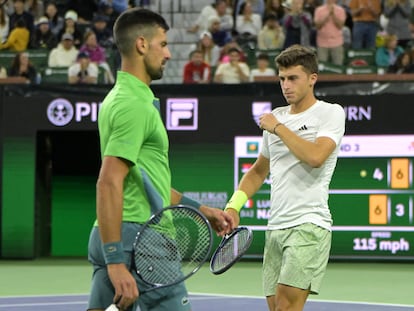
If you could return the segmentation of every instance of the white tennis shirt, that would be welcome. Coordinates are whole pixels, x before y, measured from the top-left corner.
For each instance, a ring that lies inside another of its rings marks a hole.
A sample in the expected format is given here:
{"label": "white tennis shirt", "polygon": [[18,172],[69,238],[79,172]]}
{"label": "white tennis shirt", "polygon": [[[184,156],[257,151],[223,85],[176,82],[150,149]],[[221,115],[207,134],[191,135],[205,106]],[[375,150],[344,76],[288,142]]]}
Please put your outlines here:
{"label": "white tennis shirt", "polygon": [[332,219],[328,204],[328,194],[330,181],[335,168],[341,140],[345,130],[345,111],[339,104],[333,104],[318,100],[315,104],[305,111],[297,114],[290,114],[290,106],[278,107],[272,111],[276,118],[297,135],[309,141],[314,141],[319,137],[330,137],[336,144],[336,148],[321,167],[313,168],[296,158],[277,135],[264,131],[261,154],[270,160],[271,194],[271,204],[270,217],[268,221],[268,229],[273,230],[287,228],[310,222],[327,229],[331,231]]}

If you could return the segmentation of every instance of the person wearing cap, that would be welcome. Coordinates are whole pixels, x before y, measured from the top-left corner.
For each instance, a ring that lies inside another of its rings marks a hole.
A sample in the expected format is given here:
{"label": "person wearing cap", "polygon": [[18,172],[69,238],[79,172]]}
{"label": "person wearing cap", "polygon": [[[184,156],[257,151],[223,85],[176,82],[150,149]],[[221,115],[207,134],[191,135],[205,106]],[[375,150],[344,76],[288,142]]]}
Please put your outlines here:
{"label": "person wearing cap", "polygon": [[67,0],[66,2],[66,6],[67,10],[76,12],[77,14],[77,23],[79,24],[83,24],[87,25],[91,24],[93,19],[94,13],[98,11],[98,1],[94,0]]}
{"label": "person wearing cap", "polygon": [[72,10],[68,10],[65,14],[65,18],[64,25],[62,29],[59,33],[58,38],[62,38],[63,34],[68,33],[70,33],[73,37],[73,42],[75,46],[75,47],[79,49],[82,43],[83,38],[83,34],[78,25],[77,24],[78,16],[76,12]]}
{"label": "person wearing cap", "polygon": [[97,65],[91,62],[89,54],[86,52],[79,52],[77,58],[77,62],[68,68],[68,84],[97,84],[99,71]]}
{"label": "person wearing cap", "polygon": [[105,48],[112,48],[114,45],[113,33],[112,29],[108,27],[108,25],[109,17],[105,15],[101,14],[96,14],[93,20],[93,22],[92,29],[96,36],[98,44]]}
{"label": "person wearing cap", "polygon": [[55,35],[51,32],[48,18],[46,16],[42,16],[38,21],[36,26],[37,26],[33,36],[32,35],[30,47],[34,49],[46,49],[50,50],[57,46],[58,42],[58,41]]}
{"label": "person wearing cap", "polygon": [[190,49],[192,50],[196,50],[196,49],[201,51],[203,55],[203,60],[212,67],[214,67],[218,66],[219,62],[220,54],[221,50],[219,46],[218,45],[214,43],[211,33],[207,31],[205,31],[200,34],[199,39],[199,40],[196,44],[192,45]]}
{"label": "person wearing cap", "polygon": [[214,42],[216,44],[220,47],[223,47],[224,45],[232,40],[232,36],[230,31],[221,29],[220,20],[221,19],[217,16],[214,15],[209,17],[208,22],[208,30],[211,34]]}
{"label": "person wearing cap", "polygon": [[49,54],[48,61],[48,67],[68,67],[75,63],[79,52],[77,48],[73,45],[73,35],[67,33],[62,36],[62,39],[58,46],[51,50]]}

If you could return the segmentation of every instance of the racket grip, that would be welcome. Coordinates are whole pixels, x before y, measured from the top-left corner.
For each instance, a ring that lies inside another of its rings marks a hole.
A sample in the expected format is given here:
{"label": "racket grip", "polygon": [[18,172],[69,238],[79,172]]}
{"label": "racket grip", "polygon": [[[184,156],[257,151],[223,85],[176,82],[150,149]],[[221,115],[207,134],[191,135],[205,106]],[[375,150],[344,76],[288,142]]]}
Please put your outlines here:
{"label": "racket grip", "polygon": [[119,310],[115,304],[111,304],[108,308],[105,309],[105,311],[119,311]]}

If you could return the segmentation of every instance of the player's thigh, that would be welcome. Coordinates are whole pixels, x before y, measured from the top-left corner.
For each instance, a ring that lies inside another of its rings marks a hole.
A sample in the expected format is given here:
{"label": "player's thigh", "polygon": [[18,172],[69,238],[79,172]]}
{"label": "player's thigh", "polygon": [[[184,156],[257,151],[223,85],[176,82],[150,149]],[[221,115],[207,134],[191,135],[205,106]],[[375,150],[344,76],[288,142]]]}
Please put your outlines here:
{"label": "player's thigh", "polygon": [[290,233],[283,242],[283,264],[280,273],[278,283],[305,290],[309,290],[313,293],[318,293],[326,268],[329,257],[331,242],[331,232],[325,229],[310,223],[306,223],[290,229]]}
{"label": "player's thigh", "polygon": [[141,311],[191,311],[191,305],[188,297],[188,293],[186,288],[184,282],[179,283],[179,284],[172,286],[151,291],[145,293],[139,298],[138,303]]}
{"label": "player's thigh", "polygon": [[275,295],[275,290],[279,277],[282,264],[283,255],[282,246],[282,242],[285,234],[285,230],[267,230],[266,234],[263,261],[262,276],[263,284],[263,288],[265,296],[271,296]]}

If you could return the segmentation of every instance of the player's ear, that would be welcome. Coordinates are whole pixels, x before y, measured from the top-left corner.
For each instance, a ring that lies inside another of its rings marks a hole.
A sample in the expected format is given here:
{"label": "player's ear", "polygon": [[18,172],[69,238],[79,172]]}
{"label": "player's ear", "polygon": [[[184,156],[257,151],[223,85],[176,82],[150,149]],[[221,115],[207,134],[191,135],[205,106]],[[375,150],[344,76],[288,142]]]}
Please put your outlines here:
{"label": "player's ear", "polygon": [[148,47],[148,43],[146,39],[142,36],[138,36],[135,42],[135,45],[137,52],[141,55],[145,54]]}

